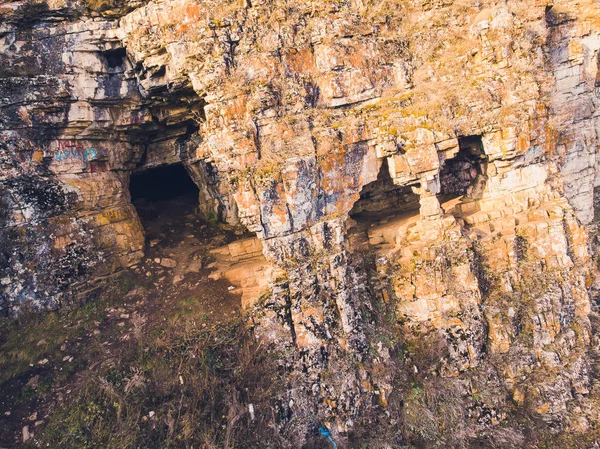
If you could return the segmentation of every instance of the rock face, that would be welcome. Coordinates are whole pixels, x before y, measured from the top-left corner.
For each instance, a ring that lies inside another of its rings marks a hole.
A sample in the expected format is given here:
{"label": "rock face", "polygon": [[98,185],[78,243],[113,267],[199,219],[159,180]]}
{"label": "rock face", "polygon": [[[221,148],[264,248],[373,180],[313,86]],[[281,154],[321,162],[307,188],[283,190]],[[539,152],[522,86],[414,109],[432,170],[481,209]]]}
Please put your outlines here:
{"label": "rock face", "polygon": [[[598,424],[593,359],[598,340],[590,320],[599,283],[596,260],[598,108],[600,29],[598,4],[590,1],[483,1],[474,6],[460,2],[338,0],[325,2],[159,0],[151,2],[5,2],[2,6],[0,145],[0,258],[3,313],[15,314],[26,305],[39,309],[56,307],[98,279],[138,262],[143,255],[144,231],[128,194],[131,174],[180,162],[200,189],[199,210],[208,218],[257,234],[265,259],[254,272],[270,277],[269,287],[258,301],[265,280],[246,283],[253,292],[243,300],[257,318],[257,334],[279,348],[292,348],[288,363],[296,383],[282,411],[289,438],[301,445],[304,432],[316,422],[326,422],[335,434],[345,435],[368,409],[386,406],[394,393],[393,366],[400,364],[378,340],[373,308],[382,301],[392,307],[403,333],[427,342],[434,338],[446,349],[425,367],[443,378],[461,379],[456,395],[470,398],[481,383],[502,390],[498,397],[473,399],[465,441],[486,435],[500,442],[510,427],[515,442],[524,441],[511,420],[521,408],[548,425],[548,432],[584,432]],[[452,445],[438,429],[432,440]]]}

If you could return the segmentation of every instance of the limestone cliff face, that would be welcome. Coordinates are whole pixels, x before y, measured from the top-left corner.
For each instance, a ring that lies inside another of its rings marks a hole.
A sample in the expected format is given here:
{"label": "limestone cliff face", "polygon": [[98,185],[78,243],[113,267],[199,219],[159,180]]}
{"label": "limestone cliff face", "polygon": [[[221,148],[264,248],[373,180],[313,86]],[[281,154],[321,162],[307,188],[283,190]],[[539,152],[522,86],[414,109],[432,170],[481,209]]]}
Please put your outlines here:
{"label": "limestone cliff face", "polygon": [[501,394],[473,401],[477,433],[507,426],[513,409],[526,408],[554,428],[582,432],[598,423],[591,358],[598,342],[590,318],[598,285],[595,235],[599,90],[600,8],[592,1],[457,2],[340,0],[321,2],[262,0],[231,1],[57,2],[4,2],[1,7],[0,130],[1,309],[13,315],[26,303],[40,309],[56,306],[100,278],[138,262],[143,255],[144,232],[128,192],[131,173],[181,161],[200,189],[199,207],[205,215],[256,234],[271,269],[269,290],[244,302],[255,309],[260,337],[290,348],[300,387],[290,391],[290,415],[298,429],[315,420],[329,422],[336,432],[347,432],[376,397],[383,408],[395,390],[390,368],[398,362],[380,342],[372,310],[378,300],[392,305],[406,335],[438,338],[446,349],[430,368],[441,376],[462,378],[461,395],[468,396],[481,384],[496,385]]}

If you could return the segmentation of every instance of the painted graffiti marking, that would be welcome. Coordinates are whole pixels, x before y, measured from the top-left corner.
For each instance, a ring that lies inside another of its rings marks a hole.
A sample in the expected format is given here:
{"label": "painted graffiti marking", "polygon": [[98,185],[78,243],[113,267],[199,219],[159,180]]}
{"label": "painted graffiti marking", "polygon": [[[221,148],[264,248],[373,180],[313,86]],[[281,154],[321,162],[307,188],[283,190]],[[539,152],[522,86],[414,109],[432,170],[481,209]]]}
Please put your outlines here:
{"label": "painted graffiti marking", "polygon": [[91,147],[86,149],[80,141],[68,141],[59,141],[58,146],[59,150],[54,154],[54,160],[58,162],[69,161],[79,161],[84,163],[92,161],[102,157],[106,157],[106,152],[104,149]]}

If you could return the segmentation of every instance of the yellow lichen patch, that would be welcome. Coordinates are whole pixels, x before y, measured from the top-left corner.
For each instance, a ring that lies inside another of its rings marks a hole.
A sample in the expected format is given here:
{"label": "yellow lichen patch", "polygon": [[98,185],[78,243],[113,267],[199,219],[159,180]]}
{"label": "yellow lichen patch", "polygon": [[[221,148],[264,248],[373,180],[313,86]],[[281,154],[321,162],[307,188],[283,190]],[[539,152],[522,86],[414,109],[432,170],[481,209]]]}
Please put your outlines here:
{"label": "yellow lichen patch", "polygon": [[39,149],[37,149],[32,155],[32,161],[36,163],[41,163],[43,160],[43,156],[44,158],[43,152]]}

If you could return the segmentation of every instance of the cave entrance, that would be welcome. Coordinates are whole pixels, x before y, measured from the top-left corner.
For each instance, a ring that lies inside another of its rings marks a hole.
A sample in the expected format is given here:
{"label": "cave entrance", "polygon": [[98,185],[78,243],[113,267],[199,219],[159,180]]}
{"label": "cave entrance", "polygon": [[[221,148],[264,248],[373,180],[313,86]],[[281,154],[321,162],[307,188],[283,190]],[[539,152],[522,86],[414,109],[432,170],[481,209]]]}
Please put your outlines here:
{"label": "cave entrance", "polygon": [[457,203],[461,201],[469,201],[481,198],[485,187],[487,158],[485,154],[481,136],[468,136],[459,138],[459,151],[455,157],[446,161],[440,171],[440,203]]}
{"label": "cave entrance", "polygon": [[163,227],[175,227],[180,224],[182,225],[195,215],[199,199],[199,189],[182,164],[173,164],[145,170],[138,173],[133,173],[130,178],[130,188],[131,200],[135,207],[146,231],[149,239],[164,231]]}
{"label": "cave entrance", "polygon": [[130,178],[130,188],[131,200],[137,211],[146,233],[144,271],[160,283],[168,279],[179,292],[188,291],[189,296],[200,300],[204,305],[219,304],[217,315],[230,314],[242,307],[249,307],[255,304],[268,287],[272,268],[262,253],[262,244],[257,237],[222,223],[217,225],[216,219],[206,219],[199,209],[200,192],[190,173],[197,179],[202,179],[193,166],[187,168],[180,163],[133,173]]}
{"label": "cave entrance", "polygon": [[376,180],[364,186],[360,193],[360,197],[350,212],[350,216],[356,224],[355,230],[362,234],[367,234],[370,245],[396,245],[406,235],[407,229],[413,225],[419,219],[420,199],[419,195],[413,192],[411,186],[399,186],[394,183],[389,172],[387,160],[385,158]]}

